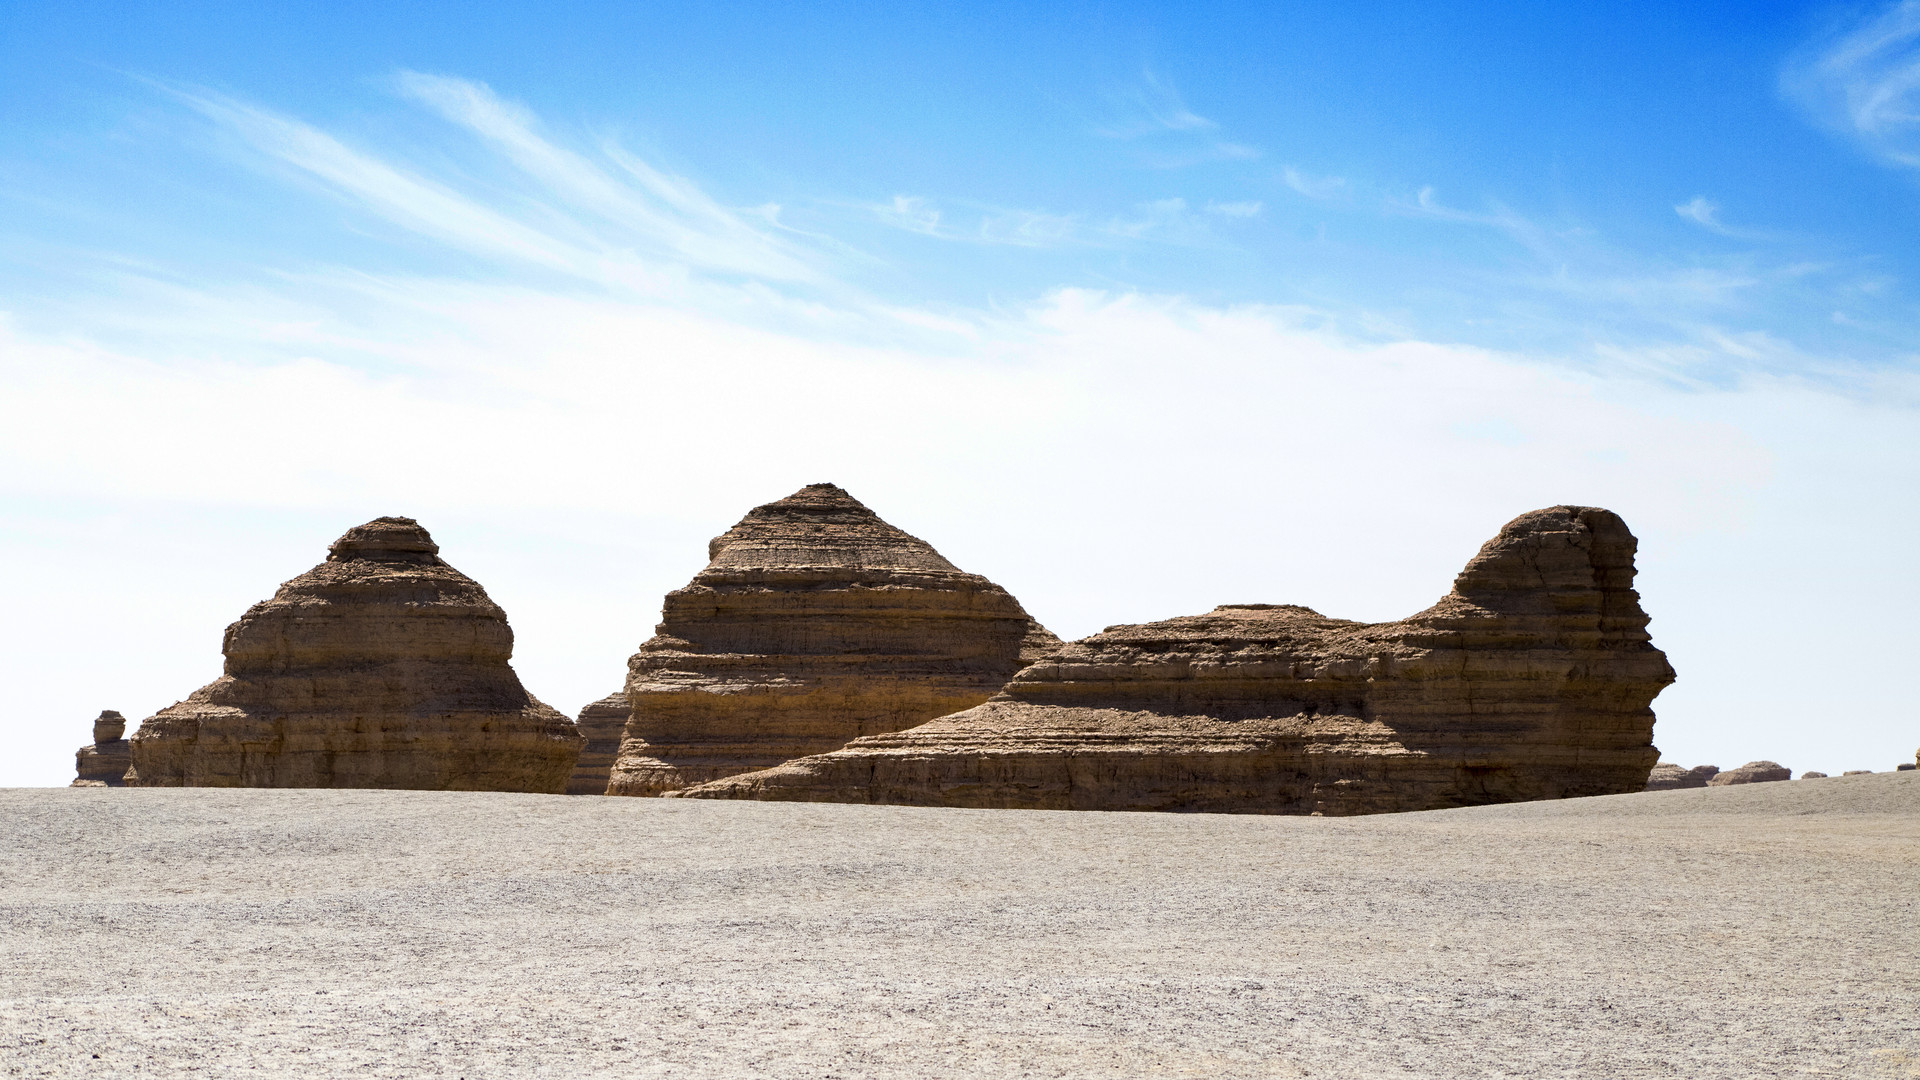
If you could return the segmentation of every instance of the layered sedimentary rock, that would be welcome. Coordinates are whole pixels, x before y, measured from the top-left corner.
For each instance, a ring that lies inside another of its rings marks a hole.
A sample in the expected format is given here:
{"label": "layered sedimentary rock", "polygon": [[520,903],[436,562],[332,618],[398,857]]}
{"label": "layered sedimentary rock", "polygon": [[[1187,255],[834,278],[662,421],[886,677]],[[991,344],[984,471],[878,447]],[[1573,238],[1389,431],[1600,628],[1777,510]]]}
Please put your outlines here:
{"label": "layered sedimentary rock", "polygon": [[114,787],[125,786],[125,776],[132,763],[129,741],[124,737],[126,721],[123,715],[114,710],[104,710],[93,723],[92,732],[93,742],[76,751],[76,778],[70,786],[79,787],[104,786]]}
{"label": "layered sedimentary rock", "polygon": [[478,584],[446,563],[426,530],[409,518],[385,517],[347,531],[331,548],[326,562],[282,585],[273,598],[255,605],[225,631],[225,675],[145,721],[131,743],[139,784],[149,786],[351,787],[561,792],[584,742],[568,718],[528,695],[509,663],[514,638],[505,615]]}
{"label": "layered sedimentary rock", "polygon": [[685,587],[667,595],[657,633],[631,658],[626,692],[633,712],[606,792],[611,795],[652,795],[836,749],[858,737],[900,730],[984,702],[1018,670],[1060,644],[1004,590],[981,576],[962,572],[923,541],[891,526],[836,485],[817,484],[754,510],[709,546],[709,564]]}
{"label": "layered sedimentary rock", "polygon": [[1708,782],[1710,786],[1724,786],[1764,782],[1783,781],[1791,778],[1791,770],[1774,762],[1762,760],[1750,762],[1738,768],[1719,772]]}
{"label": "layered sedimentary rock", "polygon": [[1523,514],[1482,547],[1440,603],[1399,623],[1371,624],[1328,618],[1301,606],[1225,605],[1207,614],[1107,629],[1021,671],[1002,693],[980,706],[899,733],[859,739],[835,752],[681,791],[685,796],[982,807],[1353,814],[1640,791],[1655,763],[1650,702],[1674,678],[1663,654],[1651,645],[1633,584],[1636,541],[1619,517],[1604,509],[1563,506]]}
{"label": "layered sedimentary rock", "polygon": [[1716,766],[1709,765],[1697,766],[1691,769],[1673,763],[1661,762],[1655,766],[1649,775],[1645,790],[1650,791],[1706,787],[1710,779],[1719,772]]}
{"label": "layered sedimentary rock", "polygon": [[606,791],[612,766],[617,756],[630,712],[628,700],[624,692],[617,692],[584,706],[576,720],[576,727],[587,741],[566,787],[566,795],[603,795]]}

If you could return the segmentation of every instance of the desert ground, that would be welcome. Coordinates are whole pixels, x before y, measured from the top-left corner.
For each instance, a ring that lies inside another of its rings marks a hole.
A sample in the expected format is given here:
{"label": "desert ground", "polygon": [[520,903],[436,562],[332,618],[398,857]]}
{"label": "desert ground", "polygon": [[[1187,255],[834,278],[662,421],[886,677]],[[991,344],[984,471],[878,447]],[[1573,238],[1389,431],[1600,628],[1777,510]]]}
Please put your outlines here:
{"label": "desert ground", "polygon": [[1357,818],[989,811],[430,792],[196,789],[0,790],[0,1076],[1283,1077],[1920,1077],[1920,773],[1901,773]]}

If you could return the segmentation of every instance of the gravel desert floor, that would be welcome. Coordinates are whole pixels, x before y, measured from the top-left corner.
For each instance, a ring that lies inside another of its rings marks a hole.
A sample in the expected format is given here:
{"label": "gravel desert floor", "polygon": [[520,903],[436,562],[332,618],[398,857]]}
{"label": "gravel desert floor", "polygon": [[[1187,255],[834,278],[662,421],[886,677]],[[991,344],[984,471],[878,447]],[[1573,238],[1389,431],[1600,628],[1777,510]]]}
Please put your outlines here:
{"label": "gravel desert floor", "polygon": [[897,1077],[1920,1077],[1920,773],[1899,773],[1350,819],[956,810],[425,792],[193,789],[0,790],[0,1076]]}

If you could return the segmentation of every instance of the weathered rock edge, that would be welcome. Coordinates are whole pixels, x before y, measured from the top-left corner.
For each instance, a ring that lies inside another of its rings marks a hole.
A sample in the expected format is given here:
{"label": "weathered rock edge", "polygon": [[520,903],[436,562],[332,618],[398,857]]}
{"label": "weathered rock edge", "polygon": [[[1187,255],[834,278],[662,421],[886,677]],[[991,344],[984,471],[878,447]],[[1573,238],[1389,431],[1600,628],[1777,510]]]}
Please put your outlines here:
{"label": "weathered rock edge", "polygon": [[1194,811],[1346,815],[1641,791],[1655,762],[1651,700],[1675,677],[1663,654],[1651,645],[1633,581],[1636,540],[1619,517],[1603,508],[1559,506],[1520,515],[1482,548],[1440,603],[1403,621],[1372,625],[1324,617],[1302,606],[1226,604],[1210,613],[1149,624],[1111,627],[1020,671],[1004,691],[983,705],[898,733],[859,739],[838,751],[690,788],[680,796],[1004,808]]}
{"label": "weathered rock edge", "polygon": [[255,605],[225,631],[225,675],[145,721],[131,741],[135,784],[147,786],[331,787],[561,792],[585,742],[567,717],[528,695],[509,663],[514,639],[505,614],[475,581],[446,564],[426,530],[407,517],[383,517],[350,530],[331,546],[327,561],[282,585],[272,598]]}
{"label": "weathered rock edge", "polygon": [[1007,591],[979,575],[962,572],[925,542],[893,526],[834,484],[817,484],[755,509],[709,545],[709,564],[684,588],[667,594],[657,632],[630,660],[625,693],[632,709],[606,794],[648,796],[837,749],[855,738],[900,730],[987,701],[1021,668],[1061,645]]}

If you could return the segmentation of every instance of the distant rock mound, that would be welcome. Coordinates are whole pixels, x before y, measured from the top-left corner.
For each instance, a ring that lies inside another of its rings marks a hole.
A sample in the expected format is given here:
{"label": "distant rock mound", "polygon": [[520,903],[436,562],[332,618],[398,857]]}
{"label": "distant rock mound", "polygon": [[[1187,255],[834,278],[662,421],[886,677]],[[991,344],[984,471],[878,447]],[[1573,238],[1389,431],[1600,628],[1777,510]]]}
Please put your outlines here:
{"label": "distant rock mound", "polygon": [[107,786],[114,787],[126,786],[125,776],[132,763],[130,744],[124,737],[126,720],[120,712],[105,709],[93,723],[92,732],[93,742],[76,751],[76,778],[70,786],[77,787]]}
{"label": "distant rock mound", "polygon": [[1828,774],[1818,771],[1809,770],[1802,772],[1799,778],[1803,780],[1821,778],[1828,778]]}
{"label": "distant rock mound", "polygon": [[1709,781],[1709,786],[1724,786],[1787,780],[1791,778],[1791,770],[1771,761],[1752,761],[1738,768],[1720,772]]}
{"label": "distant rock mound", "polygon": [[705,784],[679,793],[691,797],[1097,810],[1173,810],[1345,815],[1640,791],[1656,762],[1650,702],[1674,676],[1663,654],[1651,645],[1633,584],[1636,541],[1619,517],[1601,508],[1561,506],[1521,515],[1482,548],[1440,603],[1404,621],[1373,625],[1328,618],[1301,606],[1227,604],[1207,614],[1107,629],[1023,670],[990,702],[902,732],[859,739],[839,751]]}
{"label": "distant rock mound", "polygon": [[576,726],[587,741],[566,787],[566,795],[605,795],[611,769],[618,754],[625,726],[630,714],[630,707],[625,692],[617,692],[584,706],[576,720]]}
{"label": "distant rock mound", "polygon": [[1645,790],[1651,791],[1706,787],[1711,778],[1719,772],[1716,766],[1709,765],[1697,766],[1691,769],[1672,763],[1663,762],[1656,765],[1649,775]]}
{"label": "distant rock mound", "polygon": [[410,518],[384,517],[352,529],[333,544],[326,562],[282,585],[272,599],[256,604],[225,631],[225,675],[143,722],[131,745],[140,785],[447,789],[561,792],[584,742],[569,719],[527,694],[509,663],[514,638],[504,613],[476,582],[446,564],[427,531]]}
{"label": "distant rock mound", "polygon": [[667,595],[658,632],[630,659],[626,693],[633,709],[607,790],[609,795],[653,795],[835,749],[855,738],[900,730],[987,701],[1017,670],[1060,645],[1008,592],[981,576],[962,572],[926,543],[894,527],[835,485],[818,484],[757,508],[708,546],[710,562],[686,587]]}

